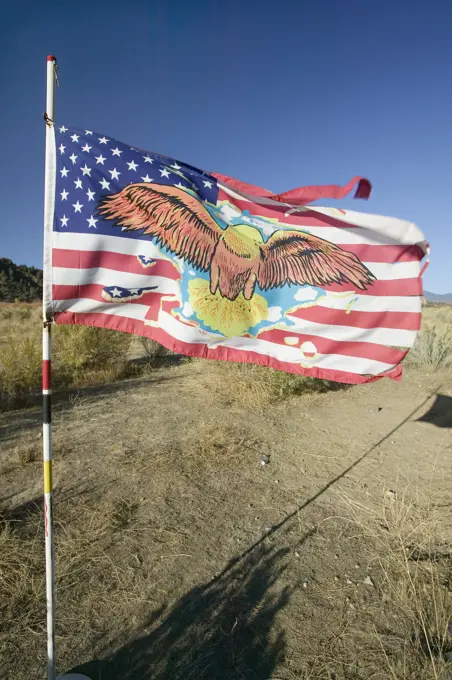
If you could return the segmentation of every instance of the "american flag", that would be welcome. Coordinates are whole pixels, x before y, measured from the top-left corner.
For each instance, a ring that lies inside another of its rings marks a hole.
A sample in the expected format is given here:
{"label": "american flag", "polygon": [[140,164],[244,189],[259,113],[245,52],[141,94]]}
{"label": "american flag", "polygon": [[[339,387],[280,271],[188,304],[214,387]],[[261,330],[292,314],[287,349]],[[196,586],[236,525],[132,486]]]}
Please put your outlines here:
{"label": "american flag", "polygon": [[[421,274],[428,247],[421,231],[412,223],[389,217],[306,205],[320,197],[341,197],[350,191],[355,181],[344,187],[307,187],[278,195],[217,173],[208,173],[169,157],[128,146],[104,134],[54,125],[48,190],[53,208],[46,224],[45,281],[45,308],[56,323],[98,326],[150,337],[177,353],[203,358],[260,364],[294,373],[347,383],[364,383],[386,376],[397,379],[402,375],[400,363],[414,343],[421,321],[422,283]],[[370,192],[367,181],[358,181],[358,195]]]}

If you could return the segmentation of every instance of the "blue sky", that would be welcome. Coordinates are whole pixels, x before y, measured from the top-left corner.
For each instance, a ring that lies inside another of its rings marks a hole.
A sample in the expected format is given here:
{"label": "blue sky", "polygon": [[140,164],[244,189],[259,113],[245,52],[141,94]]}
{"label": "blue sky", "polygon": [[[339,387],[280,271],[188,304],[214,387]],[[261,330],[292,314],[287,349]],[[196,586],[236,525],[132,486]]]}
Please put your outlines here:
{"label": "blue sky", "polygon": [[43,196],[45,77],[45,56],[51,52],[58,57],[60,84],[57,94],[57,122],[94,129],[128,143],[172,156],[209,171],[221,172],[278,192],[306,184],[347,182],[354,174],[366,175],[373,183],[373,194],[369,202],[346,200],[335,205],[415,220],[432,245],[432,261],[424,279],[426,289],[441,293],[452,291],[452,234],[448,194],[452,181],[452,46],[451,33],[452,9],[447,2],[408,0],[368,2],[353,0],[319,0],[307,3],[300,0],[148,0],[92,2],[0,0],[0,32],[2,59],[0,68],[1,104],[0,108],[1,188],[0,257],[8,257],[19,263],[41,265]]}

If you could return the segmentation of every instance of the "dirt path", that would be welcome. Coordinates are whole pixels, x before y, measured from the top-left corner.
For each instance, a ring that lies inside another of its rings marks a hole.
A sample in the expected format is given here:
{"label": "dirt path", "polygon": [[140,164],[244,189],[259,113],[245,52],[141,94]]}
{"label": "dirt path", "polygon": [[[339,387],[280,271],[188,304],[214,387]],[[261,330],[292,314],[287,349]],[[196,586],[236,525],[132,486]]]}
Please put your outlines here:
{"label": "dirt path", "polygon": [[[432,499],[450,520],[452,503],[452,381],[450,373],[425,375],[410,371],[400,385],[388,381],[326,394],[294,398],[262,411],[244,410],[213,397],[202,381],[202,363],[162,369],[146,380],[132,381],[58,400],[55,410],[55,450],[56,518],[60,544],[58,595],[59,629],[58,650],[62,671],[82,663],[93,679],[279,679],[310,678],[361,679],[394,677],[373,656],[373,646],[360,640],[360,659],[353,653],[352,635],[373,626],[388,636],[397,636],[398,615],[385,605],[385,588],[376,558],[379,547],[362,529],[370,512],[377,515],[388,501],[427,509]],[[39,527],[41,473],[36,451],[39,447],[39,412],[28,411],[0,416],[0,506],[3,516]],[[27,618],[28,632],[20,639],[3,634],[0,652],[2,678],[42,678],[43,633],[39,605]],[[440,527],[443,544],[451,540],[449,520]],[[270,463],[261,465],[263,453]],[[12,671],[20,657],[19,670]]]}

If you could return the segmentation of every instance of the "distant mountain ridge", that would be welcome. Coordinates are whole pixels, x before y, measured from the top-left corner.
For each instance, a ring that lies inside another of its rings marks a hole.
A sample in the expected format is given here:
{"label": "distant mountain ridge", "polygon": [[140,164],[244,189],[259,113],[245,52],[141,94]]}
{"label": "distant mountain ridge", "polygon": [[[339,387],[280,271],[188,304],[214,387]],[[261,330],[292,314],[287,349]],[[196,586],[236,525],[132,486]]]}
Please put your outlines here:
{"label": "distant mountain ridge", "polygon": [[12,302],[16,301],[27,302],[33,302],[42,299],[43,281],[43,273],[41,269],[24,265],[17,265],[8,258],[0,258],[0,301],[5,302]]}
{"label": "distant mountain ridge", "polygon": [[452,293],[440,294],[436,294],[428,291],[424,291],[424,297],[427,302],[434,303],[452,304]]}

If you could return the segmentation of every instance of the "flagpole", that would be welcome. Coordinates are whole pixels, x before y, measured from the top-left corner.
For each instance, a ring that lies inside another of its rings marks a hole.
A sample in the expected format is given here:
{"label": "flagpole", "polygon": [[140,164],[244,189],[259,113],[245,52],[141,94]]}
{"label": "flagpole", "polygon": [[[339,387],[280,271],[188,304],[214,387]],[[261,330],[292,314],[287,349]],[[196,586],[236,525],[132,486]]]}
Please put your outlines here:
{"label": "flagpole", "polygon": [[[44,494],[45,561],[46,581],[47,619],[47,674],[48,680],[56,680],[55,645],[55,606],[54,583],[54,549],[52,499],[52,467],[51,414],[51,324],[46,307],[46,299],[44,294],[42,349],[42,404],[43,438]],[[54,133],[52,129],[55,113],[56,57],[49,55],[47,59],[47,80],[45,120],[47,125],[46,130],[45,190],[45,222],[49,212],[49,192],[48,188],[50,171],[49,144],[49,136]],[[45,223],[45,238],[48,226]],[[47,249],[45,244],[45,259]]]}
{"label": "flagpole", "polygon": [[52,463],[51,393],[51,339],[52,317],[49,305],[52,299],[51,284],[51,245],[50,241],[53,225],[54,187],[55,168],[54,147],[55,96],[56,74],[56,57],[49,55],[47,61],[46,109],[44,117],[46,125],[45,184],[44,207],[44,280],[43,303],[42,360],[42,409],[43,443],[44,493],[45,564],[47,613],[47,680],[90,680],[85,675],[71,674],[56,678],[55,633],[55,578],[54,545]]}

